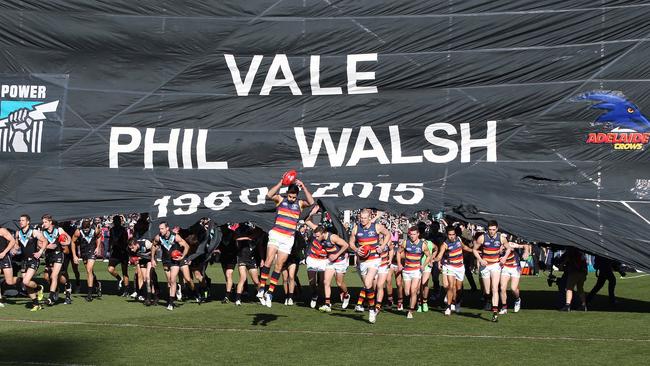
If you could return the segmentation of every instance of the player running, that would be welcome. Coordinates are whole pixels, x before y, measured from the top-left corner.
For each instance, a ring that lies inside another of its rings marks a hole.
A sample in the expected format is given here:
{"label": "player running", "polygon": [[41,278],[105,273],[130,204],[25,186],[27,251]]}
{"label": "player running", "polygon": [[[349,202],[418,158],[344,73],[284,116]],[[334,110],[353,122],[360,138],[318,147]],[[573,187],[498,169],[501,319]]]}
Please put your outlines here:
{"label": "player running", "polygon": [[[79,258],[76,253],[80,253],[81,258],[85,266],[87,275],[87,287],[88,287],[86,299],[89,302],[93,300],[92,292],[95,287],[95,281],[94,266],[99,250],[101,234],[101,229],[99,225],[93,228],[90,219],[84,219],[81,224],[81,228],[76,229],[72,238],[72,254],[74,263],[79,264]],[[98,280],[96,286],[98,296],[101,296],[101,284]]]}
{"label": "player running", "polygon": [[[404,240],[398,253],[398,264],[404,257],[404,268],[400,267],[403,276],[405,296],[409,296],[409,308],[407,314],[407,319],[412,319],[418,303],[421,284],[422,270],[432,263],[433,258],[425,240],[420,238],[420,232],[416,226],[413,226],[408,229],[408,239]],[[424,263],[422,262],[423,256],[426,256]]]}
{"label": "player running", "polygon": [[42,233],[47,243],[45,254],[45,260],[48,280],[50,284],[49,295],[47,302],[50,306],[54,305],[58,299],[58,285],[60,281],[64,285],[65,289],[65,304],[71,304],[71,287],[66,277],[61,275],[61,271],[65,260],[65,255],[62,247],[70,245],[71,239],[67,233],[55,225],[51,215],[47,214],[42,216]]}
{"label": "player running", "polygon": [[[169,289],[169,294],[166,309],[171,311],[175,308],[174,300],[177,294],[177,279],[180,269],[182,261],[186,256],[190,247],[181,236],[172,232],[167,222],[162,221],[159,225],[159,234],[154,238],[151,256],[151,265],[154,269],[157,265],[155,258],[159,247],[162,252],[162,258],[163,268],[165,272]],[[181,252],[180,256],[176,256],[177,252]],[[172,252],[174,252],[174,256],[172,258]]]}
{"label": "player running", "polygon": [[[375,296],[374,281],[381,263],[380,256],[380,252],[384,251],[388,251],[388,244],[391,238],[390,232],[381,224],[371,222],[371,213],[370,209],[363,209],[359,215],[359,224],[355,224],[352,230],[349,242],[350,246],[357,254],[359,262],[359,272],[362,278],[363,285],[357,306],[354,310],[363,311],[362,304],[365,298],[368,300],[369,308],[369,323],[375,323],[377,314],[375,307]],[[379,243],[380,234],[383,239],[382,243]]]}
{"label": "player running", "polygon": [[[273,200],[276,205],[276,217],[274,226],[270,231],[266,258],[261,269],[261,276],[260,285],[257,296],[261,303],[268,307],[272,307],[272,297],[285,261],[291,252],[298,223],[300,214],[303,209],[314,204],[314,200],[311,194],[302,181],[296,179],[294,184],[289,184],[286,197],[279,195],[278,193],[284,181],[280,180],[277,184],[270,188],[267,194],[267,198]],[[302,200],[298,199],[298,195],[301,190],[305,193],[306,200]],[[275,258],[275,264],[274,269],[269,278],[270,268]],[[270,283],[267,289],[267,281]]]}
{"label": "player running", "polygon": [[[479,269],[485,291],[491,293],[491,309],[493,314],[492,321],[494,322],[498,321],[499,289],[499,283],[501,276],[502,266],[510,252],[505,235],[498,232],[498,223],[492,220],[488,222],[488,228],[487,232],[477,238],[473,249],[473,253],[480,265]],[[506,253],[504,257],[500,259],[501,250],[505,247]]]}
{"label": "player running", "polygon": [[42,234],[37,230],[30,227],[31,219],[29,215],[24,214],[19,217],[19,230],[16,231],[16,237],[21,248],[23,257],[22,270],[22,282],[26,289],[27,294],[32,301],[32,306],[31,311],[37,311],[43,309],[40,303],[43,299],[43,286],[39,285],[34,281],[34,277],[40,265],[40,259],[43,255],[46,249],[47,242]]}
{"label": "player running", "polygon": [[[124,297],[130,296],[128,288],[129,284],[128,269],[128,234],[123,225],[122,217],[116,214],[113,218],[113,226],[109,232],[110,258],[109,257],[108,272],[117,280],[118,292]],[[116,267],[119,263],[121,267],[122,277],[116,272]]]}
{"label": "player running", "polygon": [[237,284],[236,293],[235,305],[240,307],[242,295],[246,282],[247,274],[253,282],[256,287],[259,285],[257,263],[255,256],[256,242],[252,228],[248,225],[241,222],[235,230],[235,243],[237,250],[237,263],[236,263],[239,275],[239,279]]}
{"label": "player running", "polygon": [[328,232],[325,227],[313,223],[310,218],[305,222],[313,231],[314,238],[325,252],[326,256],[326,260],[323,283],[325,302],[318,310],[329,313],[331,311],[331,283],[333,278],[336,277],[336,281],[341,294],[341,298],[343,302],[342,307],[344,309],[348,307],[350,297],[347,290],[344,280],[344,276],[347,270],[348,264],[347,251],[349,244],[338,235]]}
{"label": "player running", "polygon": [[[129,246],[130,254],[138,258],[136,266],[137,276],[137,283],[136,283],[139,295],[138,300],[142,296],[144,305],[147,306],[155,305],[157,303],[157,299],[154,299],[154,294],[157,298],[157,293],[155,293],[153,284],[152,283],[151,274],[153,270],[152,260],[152,249],[153,245],[151,241],[143,238],[137,240],[133,238],[129,242]],[[146,292],[145,297],[141,295]]]}
{"label": "player running", "polygon": [[[13,267],[10,253],[16,246],[16,241],[9,231],[4,228],[0,228],[0,269],[3,273],[6,285],[11,286],[15,285],[15,279],[13,271]],[[0,307],[5,307],[3,300],[1,287],[0,290]]]}
{"label": "player running", "polygon": [[520,244],[512,242],[507,243],[511,250],[508,255],[504,254],[505,261],[501,272],[500,285],[500,295],[502,307],[499,312],[500,315],[507,314],[507,291],[508,283],[510,280],[511,289],[515,298],[514,307],[514,312],[516,313],[520,311],[521,305],[521,300],[520,296],[519,283],[521,272],[520,262],[518,253],[514,249],[524,248],[523,258],[527,258],[531,250],[530,245],[524,244]]}
{"label": "player running", "polygon": [[458,314],[460,311],[460,300],[465,272],[463,260],[463,251],[471,252],[473,250],[468,247],[458,238],[454,227],[450,225],[446,228],[447,239],[442,243],[435,261],[439,261],[444,258],[442,268],[442,272],[447,284],[447,306],[444,315],[450,317],[453,308]]}

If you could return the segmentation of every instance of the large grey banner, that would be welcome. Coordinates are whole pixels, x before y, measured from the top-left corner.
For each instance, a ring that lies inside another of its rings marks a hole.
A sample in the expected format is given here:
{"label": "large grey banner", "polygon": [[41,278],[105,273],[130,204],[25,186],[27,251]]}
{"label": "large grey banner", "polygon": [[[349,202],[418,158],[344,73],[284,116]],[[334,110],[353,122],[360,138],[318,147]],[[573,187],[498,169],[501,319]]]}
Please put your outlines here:
{"label": "large grey banner", "polygon": [[650,109],[650,21],[650,4],[632,1],[358,1],[272,0],[130,1],[92,2],[77,0],[7,1],[0,3],[0,212],[5,225],[25,211],[35,217],[47,212],[61,219],[124,212],[150,212],[153,218],[185,223],[206,215],[221,220],[253,219],[265,226],[273,217],[273,205],[264,198],[267,189],[287,170],[295,168],[317,197],[341,209],[368,206],[404,212],[426,208],[480,221],[496,218],[505,229],[528,239],[576,246],[650,269],[647,232],[650,227],[650,166],[647,153],[650,123],[642,112]]}

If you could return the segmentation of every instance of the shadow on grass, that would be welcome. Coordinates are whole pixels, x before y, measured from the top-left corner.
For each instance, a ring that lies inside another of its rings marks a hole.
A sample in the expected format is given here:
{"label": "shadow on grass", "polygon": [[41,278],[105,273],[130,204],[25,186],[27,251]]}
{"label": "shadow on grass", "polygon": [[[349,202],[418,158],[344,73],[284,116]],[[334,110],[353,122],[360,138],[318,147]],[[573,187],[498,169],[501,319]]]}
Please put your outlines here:
{"label": "shadow on grass", "polygon": [[72,360],[92,354],[94,345],[75,338],[76,342],[69,338],[62,337],[58,338],[37,336],[39,334],[26,334],[21,332],[18,334],[14,334],[3,340],[2,361],[2,365],[23,365],[27,364],[42,365],[57,365],[70,364]]}
{"label": "shadow on grass", "polygon": [[247,314],[253,316],[253,317],[251,325],[256,326],[267,326],[269,323],[279,319],[281,317],[285,317],[287,316],[265,313],[258,313],[254,314]]}
{"label": "shadow on grass", "polygon": [[337,317],[346,318],[358,321],[365,323],[367,323],[367,319],[365,317],[364,313],[347,313],[333,312],[328,315],[330,316]]}

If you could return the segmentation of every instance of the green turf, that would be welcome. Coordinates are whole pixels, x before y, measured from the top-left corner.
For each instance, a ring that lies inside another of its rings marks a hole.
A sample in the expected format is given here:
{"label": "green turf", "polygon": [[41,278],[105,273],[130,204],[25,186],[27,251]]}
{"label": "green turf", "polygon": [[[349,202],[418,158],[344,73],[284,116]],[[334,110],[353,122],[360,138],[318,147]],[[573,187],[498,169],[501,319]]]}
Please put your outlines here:
{"label": "green turf", "polygon": [[[439,308],[427,313],[417,313],[414,320],[407,320],[402,313],[381,312],[375,325],[367,324],[367,314],[339,310],[338,303],[329,315],[302,306],[286,307],[277,301],[271,310],[252,302],[239,307],[215,301],[201,305],[187,301],[171,313],[160,306],[148,308],[137,302],[111,295],[87,304],[80,295],[73,295],[73,305],[58,305],[33,314],[25,308],[23,299],[10,299],[7,307],[0,309],[0,364],[119,364],[124,365],[147,364],[268,364],[423,364],[476,362],[482,364],[646,364],[650,342],[650,277],[620,280],[617,292],[621,299],[617,312],[606,310],[607,297],[596,297],[592,311],[563,313],[554,310],[555,288],[548,288],[544,277],[523,277],[522,282],[523,311],[502,316],[497,324],[489,322],[489,313],[478,309],[478,295],[468,293],[462,314],[444,318]],[[104,263],[99,263],[96,271],[109,291],[116,282],[108,280]],[[223,292],[223,276],[218,265],[208,271],[219,283],[214,287]],[[346,281],[352,286],[359,286],[358,276],[350,271]],[[590,289],[596,278],[590,274],[586,287]]]}

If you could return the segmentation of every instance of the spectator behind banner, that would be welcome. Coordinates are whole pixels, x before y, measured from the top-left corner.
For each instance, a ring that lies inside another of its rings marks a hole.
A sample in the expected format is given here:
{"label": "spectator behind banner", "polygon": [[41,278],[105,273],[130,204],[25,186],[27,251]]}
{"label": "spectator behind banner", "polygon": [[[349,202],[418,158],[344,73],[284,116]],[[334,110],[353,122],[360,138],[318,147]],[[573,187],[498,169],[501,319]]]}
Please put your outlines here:
{"label": "spectator behind banner", "polygon": [[587,263],[585,254],[576,248],[572,247],[569,247],[561,260],[564,270],[567,275],[566,291],[565,306],[560,310],[569,312],[571,309],[571,305],[574,291],[576,291],[580,299],[581,303],[579,310],[587,311],[586,298],[584,290],[584,284],[586,280],[587,272]]}
{"label": "spectator behind banner", "polygon": [[595,256],[594,267],[596,270],[597,281],[593,288],[587,297],[587,303],[591,303],[593,299],[600,289],[604,286],[605,282],[608,282],[608,287],[609,303],[611,307],[615,307],[616,303],[615,291],[616,283],[616,279],[614,273],[615,270],[620,272],[621,277],[625,277],[625,273],[620,270],[621,263],[604,257],[599,256]]}

